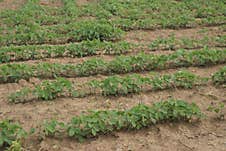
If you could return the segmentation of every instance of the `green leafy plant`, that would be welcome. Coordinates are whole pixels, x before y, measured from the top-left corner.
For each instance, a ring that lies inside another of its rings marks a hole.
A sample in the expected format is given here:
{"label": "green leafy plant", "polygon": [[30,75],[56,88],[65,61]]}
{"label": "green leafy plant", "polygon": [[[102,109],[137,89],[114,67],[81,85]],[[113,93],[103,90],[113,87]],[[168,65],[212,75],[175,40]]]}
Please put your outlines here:
{"label": "green leafy plant", "polygon": [[174,50],[175,48],[175,37],[174,35],[170,35],[170,37],[168,38],[163,39],[165,38],[159,38],[153,41],[149,46],[150,49],[152,50],[156,50],[160,49],[159,50],[163,49]]}
{"label": "green leafy plant", "polygon": [[78,29],[73,31],[72,30],[71,34],[76,41],[87,40],[91,40],[98,39],[102,41],[105,40],[109,41],[113,41],[121,38],[121,36],[123,33],[124,32],[120,29],[113,26],[106,21],[104,20],[102,21],[82,21],[75,25],[75,29]]}
{"label": "green leafy plant", "polygon": [[23,102],[27,102],[26,101],[31,99],[35,99],[35,98],[32,94],[32,90],[29,88],[24,88],[19,91],[11,94],[10,95],[8,98],[9,102],[19,103]]}
{"label": "green leafy plant", "polygon": [[75,0],[63,0],[64,7],[63,8],[64,11],[68,16],[75,17],[78,15],[78,8],[76,4]]}
{"label": "green leafy plant", "polygon": [[0,66],[0,83],[15,82],[21,79],[28,79],[32,77],[45,78],[66,77],[72,77],[87,76],[99,74],[105,74],[105,75],[121,73],[127,73],[141,71],[149,71],[163,69],[167,69],[179,67],[202,66],[226,63],[225,62],[226,55],[225,50],[221,50],[203,49],[204,50],[190,51],[179,50],[169,55],[157,55],[140,53],[140,54],[132,56],[120,56],[110,61],[106,61],[103,59],[99,59],[95,58],[87,60],[82,63],[74,65],[72,64],[46,63],[41,63],[33,65],[29,65],[24,63],[18,64],[5,64]]}
{"label": "green leafy plant", "polygon": [[130,93],[136,93],[147,90],[161,90],[171,88],[180,88],[178,87],[185,88],[191,88],[196,85],[200,85],[205,83],[207,79],[199,77],[189,72],[185,71],[180,71],[170,75],[164,75],[160,76],[160,75],[150,77],[150,76],[143,77],[139,75],[135,74],[130,75],[125,77],[116,76],[112,76],[105,79],[101,81],[94,80],[90,82],[89,83],[90,86],[96,88],[100,88],[103,95],[116,95],[114,96],[121,95],[126,95]]}
{"label": "green leafy plant", "polygon": [[224,8],[225,4],[221,1],[214,1],[210,0],[202,1],[197,1],[193,0],[187,1],[183,1],[179,3],[173,1],[166,4],[164,0],[155,0],[150,3],[149,0],[140,0],[139,3],[135,0],[131,0],[130,3],[112,0],[108,1],[92,2],[78,7],[74,0],[63,0],[63,7],[52,7],[40,5],[39,0],[28,0],[24,6],[17,10],[9,10],[1,11],[0,17],[1,21],[0,30],[1,35],[0,38],[0,42],[1,46],[14,44],[18,45],[27,44],[58,44],[67,43],[71,41],[80,41],[86,39],[115,40],[121,38],[122,30],[145,29],[171,28],[175,29],[193,27],[203,25],[209,26],[212,25],[220,25],[224,23],[225,19],[225,13]]}
{"label": "green leafy plant", "polygon": [[225,36],[207,37],[206,36],[201,39],[187,38],[177,38],[173,35],[168,36],[170,37],[164,38],[158,38],[150,43],[148,47],[151,51],[162,50],[175,50],[180,48],[181,49],[196,49],[203,48],[208,46],[210,47],[212,46],[223,47],[225,46],[226,38]]}
{"label": "green leafy plant", "polygon": [[69,80],[62,78],[58,78],[54,81],[50,81],[48,80],[44,81],[40,84],[35,86],[35,88],[33,89],[26,87],[12,94],[8,97],[9,102],[19,103],[24,102],[26,102],[30,100],[40,99],[43,100],[52,100],[58,97],[67,96],[69,95],[70,96],[72,92],[71,93],[73,86],[72,88],[72,84]]}
{"label": "green leafy plant", "polygon": [[16,145],[16,141],[17,142],[24,138],[27,134],[22,128],[19,124],[15,124],[8,120],[2,120],[4,121],[0,121],[0,147],[6,147],[14,144],[15,145]]}
{"label": "green leafy plant", "polygon": [[89,40],[112,41],[120,40],[124,32],[120,29],[108,23],[108,21],[104,20],[93,20],[85,21],[87,20],[83,20],[81,21],[68,24],[61,24],[53,26],[48,26],[44,27],[39,25],[40,24],[32,24],[27,27],[28,26],[22,27],[25,25],[22,25],[21,29],[18,29],[18,31],[13,31],[14,34],[8,35],[1,35],[0,38],[0,43],[2,46],[15,45],[26,45],[31,44],[29,45],[40,44],[62,44],[72,42],[79,42],[85,40]]}
{"label": "green leafy plant", "polygon": [[13,141],[10,147],[9,148],[8,147],[6,151],[22,151],[22,147],[20,142],[18,141]]}
{"label": "green leafy plant", "polygon": [[85,138],[94,137],[101,134],[111,133],[113,131],[125,129],[140,129],[157,123],[169,121],[175,121],[182,120],[187,121],[194,117],[201,118],[203,115],[197,105],[193,104],[189,104],[183,101],[179,100],[175,100],[171,99],[166,101],[159,102],[150,107],[143,104],[140,104],[128,110],[122,111],[113,110],[111,111],[93,111],[86,115],[77,116],[72,118],[71,122],[67,123],[59,122],[55,120],[48,122],[44,123],[44,134],[47,136],[52,136],[61,135],[65,134],[71,137],[74,137],[81,141],[85,139]]}
{"label": "green leafy plant", "polygon": [[212,103],[208,106],[207,110],[211,112],[215,112],[213,113],[217,114],[217,118],[221,120],[224,120],[224,116],[225,118],[223,111],[223,110],[225,107],[224,103],[222,102],[218,103]]}
{"label": "green leafy plant", "polygon": [[149,79],[147,78],[145,78],[135,74],[133,74],[133,75],[122,78],[117,76],[113,76],[105,79],[105,80],[97,82],[93,81],[89,84],[92,86],[93,84],[91,83],[98,83],[98,86],[94,86],[96,87],[100,87],[102,91],[103,95],[125,95],[129,93],[137,93],[141,91],[143,85],[149,81]]}
{"label": "green leafy plant", "polygon": [[43,100],[51,100],[56,98],[57,97],[61,96],[65,93],[71,92],[72,86],[71,82],[63,78],[57,78],[54,82],[46,81],[43,82],[35,88],[34,92],[33,90],[34,95]]}
{"label": "green leafy plant", "polygon": [[218,71],[212,75],[212,80],[215,85],[222,85],[224,88],[226,85],[226,66],[223,67]]}
{"label": "green leafy plant", "polygon": [[53,81],[48,80],[44,81],[40,84],[35,86],[35,88],[31,89],[26,87],[21,90],[16,92],[9,95],[8,99],[10,102],[19,103],[31,101],[36,99],[45,100],[52,100],[56,98],[64,96],[65,97],[84,97],[88,95],[96,94],[100,93],[105,96],[111,96],[126,95],[134,93],[138,93],[144,91],[149,91],[162,90],[172,88],[183,88],[188,89],[198,85],[202,85],[207,84],[208,78],[203,78],[195,75],[187,71],[179,71],[175,73],[170,75],[166,74],[161,76],[160,75],[152,76],[141,76],[137,74],[133,74],[128,76],[123,77],[117,76],[111,76],[102,80],[92,80],[82,84],[74,86],[71,82],[63,78],[59,78]]}

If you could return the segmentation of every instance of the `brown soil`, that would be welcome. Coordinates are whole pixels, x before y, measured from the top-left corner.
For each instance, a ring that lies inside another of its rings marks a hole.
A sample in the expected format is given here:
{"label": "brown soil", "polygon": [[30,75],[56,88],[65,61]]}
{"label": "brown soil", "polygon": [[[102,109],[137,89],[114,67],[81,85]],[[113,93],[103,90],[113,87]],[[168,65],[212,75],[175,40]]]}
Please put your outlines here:
{"label": "brown soil", "polygon": [[127,32],[126,37],[125,35],[125,40],[129,42],[136,43],[149,43],[154,40],[158,38],[166,38],[170,36],[170,35],[174,35],[177,38],[188,38],[201,39],[206,36],[213,36],[224,35],[226,34],[221,27],[222,26],[214,26],[212,27],[202,27],[183,29],[178,30],[164,29],[160,29],[152,31],[148,30],[136,30]]}
{"label": "brown soil", "polygon": [[[39,129],[39,125],[45,120],[50,119],[58,119],[64,121],[69,121],[72,117],[91,110],[124,109],[128,109],[140,102],[150,105],[154,102],[171,98],[183,99],[189,102],[195,102],[208,117],[207,119],[203,119],[201,123],[174,123],[160,124],[146,128],[140,131],[133,131],[129,132],[125,131],[116,132],[112,135],[102,136],[89,140],[84,143],[79,143],[75,140],[66,138],[62,139],[58,139],[48,138],[39,143],[37,133],[31,138],[34,145],[30,144],[30,140],[26,143],[26,148],[32,151],[40,150],[52,151],[59,150],[96,150],[100,151],[109,150],[157,150],[161,151],[164,150],[169,151],[173,150],[175,145],[177,150],[217,150],[222,151],[225,145],[226,131],[225,129],[226,123],[218,121],[214,119],[215,115],[206,111],[207,106],[212,102],[217,102],[222,101],[226,103],[225,89],[217,88],[211,85],[198,87],[190,90],[184,90],[178,89],[162,91],[143,93],[136,95],[132,95],[128,97],[107,98],[99,96],[93,96],[81,99],[62,98],[51,102],[44,102],[40,101],[23,104],[9,104],[6,99],[7,95],[14,91],[30,84],[22,81],[17,84],[4,84],[0,85],[0,119],[6,117],[15,121],[19,121],[27,130],[32,127]],[[189,68],[187,69],[201,76],[209,76],[224,65],[220,65],[207,68]],[[87,81],[94,78],[98,79],[100,77],[95,77],[91,78],[80,78],[74,80],[76,81]],[[160,73],[172,73],[176,71],[174,68],[170,70],[163,71]]]}
{"label": "brown soil", "polygon": [[0,11],[10,9],[14,10],[17,9],[23,5],[26,1],[27,0],[2,0],[4,1],[0,2]]}
{"label": "brown soil", "polygon": [[76,0],[76,4],[79,6],[85,5],[91,2],[94,2],[98,0]]}
{"label": "brown soil", "polygon": [[63,5],[61,0],[40,0],[40,4],[43,5],[53,7],[59,7]]}
{"label": "brown soil", "polygon": [[[191,151],[225,151],[226,145],[226,122],[217,120],[216,114],[208,112],[206,109],[212,102],[223,102],[226,106],[226,88],[216,87],[209,83],[207,86],[201,86],[191,89],[175,89],[152,92],[148,92],[121,97],[103,97],[99,95],[95,95],[80,99],[62,98],[47,102],[41,101],[31,102],[23,104],[11,104],[6,101],[9,94],[26,86],[31,86],[42,81],[33,77],[29,82],[20,79],[19,83],[0,84],[0,120],[7,118],[19,122],[27,130],[34,126],[37,132],[25,140],[24,148],[28,151],[116,151]],[[64,121],[68,121],[74,116],[85,113],[89,110],[101,110],[118,109],[122,110],[131,108],[141,102],[150,105],[157,101],[169,99],[168,98],[182,99],[188,102],[195,102],[201,109],[205,113],[206,117],[199,122],[195,122],[187,123],[183,122],[173,123],[164,123],[134,131],[120,131],[107,135],[102,135],[98,137],[86,140],[84,143],[79,143],[77,140],[69,138],[46,138],[40,142],[38,131],[44,120],[55,119]],[[134,43],[147,43],[159,37],[167,37],[174,32],[176,37],[189,37],[200,38],[204,36],[226,35],[222,28],[217,26],[215,27],[198,28],[175,30],[137,31],[131,31],[126,34],[125,40]],[[188,70],[198,75],[208,77],[226,64],[207,67],[194,67],[173,69],[158,71],[160,74],[171,73],[184,69]],[[39,62],[78,63],[93,57],[87,57],[83,58],[70,58],[48,59],[33,61],[28,61],[25,63],[34,64]],[[3,9],[16,9],[26,1],[20,0],[5,0],[0,3],[0,11]],[[97,75],[97,76],[77,78],[69,79],[77,83],[84,83],[92,79],[102,79],[108,76]],[[41,0],[41,4],[56,7],[61,5],[58,0],[53,2],[46,0]],[[90,0],[77,0],[78,5],[85,5]],[[100,56],[110,61],[114,56]],[[166,54],[171,52],[157,51],[154,54]],[[138,73],[145,76],[149,72]],[[222,110],[226,115],[226,109]]]}
{"label": "brown soil", "polygon": [[[216,88],[212,86],[206,86],[190,90],[171,90],[146,93],[147,94],[134,95],[130,97],[107,98],[101,97],[90,97],[82,99],[71,99],[69,98],[59,99],[53,102],[35,102],[24,104],[7,104],[4,98],[1,102],[1,118],[6,117],[18,121],[27,129],[31,127],[37,127],[44,120],[55,118],[64,121],[68,121],[72,117],[80,114],[88,110],[99,109],[97,110],[108,109],[127,109],[141,102],[149,105],[159,100],[164,100],[171,97],[186,100],[189,102],[196,102],[202,110],[207,115],[208,119],[203,119],[201,123],[175,123],[159,124],[143,130],[142,131],[122,132],[115,132],[113,135],[101,136],[95,139],[91,139],[82,144],[72,139],[56,139],[50,138],[44,140],[39,144],[37,139],[34,139],[33,143],[38,143],[35,147],[28,143],[27,148],[35,151],[40,149],[49,151],[62,150],[121,150],[167,150],[172,151],[175,146],[177,150],[189,150],[204,150],[223,150],[225,145],[226,131],[225,129],[226,123],[214,120],[215,115],[211,113],[206,112],[206,108],[212,101],[216,102],[223,101],[225,102],[225,90]],[[16,88],[14,85],[9,85],[10,89]]]}
{"label": "brown soil", "polygon": [[[0,64],[1,67],[1,65],[10,64],[22,64],[26,63],[27,64],[34,65],[40,63],[51,63],[68,64],[72,64],[74,65],[82,63],[85,61],[93,59],[102,59],[106,61],[110,61],[115,59],[115,58],[119,56],[119,55],[113,55],[97,54],[97,55],[82,57],[81,58],[77,57],[73,58],[69,57],[49,58],[39,59],[35,60],[19,61],[13,61],[5,63]],[[150,54],[157,55],[168,55],[174,53],[174,52],[179,49],[173,50],[161,50],[151,51],[146,48],[138,49],[140,48],[132,50],[128,50],[130,51],[128,52],[120,55],[126,56],[132,56],[137,55],[140,53]],[[224,47],[210,47],[208,48],[213,50],[215,49],[220,50],[224,50]],[[187,49],[187,51],[194,51],[199,50],[204,48],[202,47],[203,48],[199,48]]]}

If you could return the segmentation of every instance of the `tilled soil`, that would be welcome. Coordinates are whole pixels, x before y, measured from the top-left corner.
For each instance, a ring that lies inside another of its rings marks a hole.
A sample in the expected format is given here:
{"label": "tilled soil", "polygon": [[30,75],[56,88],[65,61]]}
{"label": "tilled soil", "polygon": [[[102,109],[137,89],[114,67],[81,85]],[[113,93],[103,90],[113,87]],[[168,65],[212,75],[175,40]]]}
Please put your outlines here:
{"label": "tilled soil", "polygon": [[[25,140],[24,148],[28,151],[117,151],[226,151],[226,122],[217,120],[215,114],[207,111],[207,107],[213,102],[223,102],[226,106],[226,89],[214,86],[210,83],[204,86],[199,86],[192,89],[173,89],[161,91],[148,92],[126,96],[116,97],[105,97],[98,95],[91,96],[84,98],[61,98],[51,101],[38,101],[21,104],[12,104],[7,101],[7,96],[11,93],[22,88],[24,86],[33,86],[32,83],[39,84],[42,80],[33,78],[29,81],[21,80],[17,83],[0,84],[0,120],[7,118],[19,122],[27,131],[32,127],[36,128],[36,133]],[[140,103],[144,103],[150,105],[157,101],[169,99],[170,98],[181,99],[190,102],[195,102],[207,116],[199,121],[192,121],[189,123],[181,122],[169,123],[162,123],[138,130],[134,131],[119,131],[106,135],[100,135],[99,137],[88,139],[84,143],[80,143],[76,140],[71,138],[49,138],[41,139],[39,134],[40,126],[45,120],[53,119],[57,119],[61,121],[69,121],[73,117],[85,113],[89,110],[105,110],[116,109],[123,110],[128,109]],[[226,34],[217,26],[216,27],[196,28],[192,29],[172,30],[138,31],[131,31],[126,34],[125,40],[134,43],[147,43],[159,37],[167,37],[174,32],[176,37],[191,37],[199,39],[202,36],[213,36]],[[172,69],[157,71],[162,74],[171,73],[185,69],[203,77],[208,77],[218,70],[226,64],[207,67],[196,67]],[[33,61],[25,61],[25,63],[35,64],[39,62],[79,63],[91,57],[84,58],[70,58],[48,59]],[[19,7],[25,1],[21,0],[17,2],[11,0],[5,0],[0,3],[0,10],[5,9],[15,9]],[[108,76],[97,75],[97,76],[77,78],[69,78],[76,83],[84,83],[92,79],[102,79]],[[53,4],[46,0],[42,5],[59,6],[62,3]],[[78,5],[83,5],[89,1],[78,0]],[[110,61],[114,56],[100,56]],[[155,51],[154,54],[161,54],[161,51]],[[166,51],[162,52],[163,54],[171,53]],[[149,72],[144,72],[140,75],[145,75]],[[222,112],[226,115],[226,109]]]}
{"label": "tilled soil", "polygon": [[[226,103],[225,97],[226,99],[225,89],[215,87],[210,84],[206,86],[202,86],[187,90],[181,89],[176,89],[161,91],[142,93],[125,97],[112,97],[92,96],[80,99],[62,98],[48,102],[39,101],[22,104],[7,104],[6,95],[18,89],[22,88],[23,82],[18,84],[8,84],[0,85],[1,98],[0,105],[0,118],[8,118],[21,123],[24,128],[28,130],[32,127],[34,127],[38,130],[44,120],[52,119],[56,119],[64,121],[69,121],[74,116],[87,112],[87,110],[102,110],[117,109],[121,110],[128,109],[139,103],[144,103],[148,105],[161,100],[165,100],[169,98],[175,98],[185,100],[189,102],[195,102],[208,117],[199,122],[187,123],[165,123],[145,128],[140,131],[121,131],[111,134],[87,140],[85,143],[80,143],[75,140],[67,138],[63,138],[59,139],[55,138],[49,138],[39,141],[39,134],[34,134],[31,139],[27,139],[26,148],[33,151],[40,150],[52,151],[59,150],[95,150],[99,151],[110,150],[165,150],[169,151],[174,150],[198,150],[202,151],[209,150],[216,150],[223,151],[225,147],[226,129],[226,122],[215,119],[216,115],[205,111],[211,102],[218,102],[222,101]],[[213,72],[217,71],[222,65],[206,68],[189,68],[190,71],[202,76],[210,76],[212,71]],[[168,73],[175,72],[175,68],[171,70],[163,71],[161,72]],[[82,78],[74,80],[82,82]],[[84,79],[85,82],[88,78]]]}
{"label": "tilled soil", "polygon": [[10,9],[15,10],[21,7],[26,1],[27,0],[2,0],[4,1],[0,2],[0,12],[4,10]]}

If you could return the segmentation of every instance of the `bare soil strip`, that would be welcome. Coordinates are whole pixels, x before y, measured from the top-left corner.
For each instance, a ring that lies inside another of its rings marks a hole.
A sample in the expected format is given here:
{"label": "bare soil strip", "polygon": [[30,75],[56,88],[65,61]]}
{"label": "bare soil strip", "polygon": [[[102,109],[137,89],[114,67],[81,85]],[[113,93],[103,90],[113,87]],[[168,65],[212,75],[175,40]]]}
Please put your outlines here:
{"label": "bare soil strip", "polygon": [[24,4],[26,3],[26,0],[2,0],[4,1],[0,2],[0,12],[4,10],[10,9],[15,10],[19,8]]}
{"label": "bare soil strip", "polygon": [[167,29],[150,30],[134,30],[127,32],[127,33],[124,39],[129,42],[136,43],[149,43],[154,40],[160,37],[165,38],[166,38],[173,34],[177,38],[189,38],[200,39],[205,36],[212,36],[225,35],[226,33],[224,30],[223,26],[213,26],[211,27],[204,27],[190,28],[177,30]]}

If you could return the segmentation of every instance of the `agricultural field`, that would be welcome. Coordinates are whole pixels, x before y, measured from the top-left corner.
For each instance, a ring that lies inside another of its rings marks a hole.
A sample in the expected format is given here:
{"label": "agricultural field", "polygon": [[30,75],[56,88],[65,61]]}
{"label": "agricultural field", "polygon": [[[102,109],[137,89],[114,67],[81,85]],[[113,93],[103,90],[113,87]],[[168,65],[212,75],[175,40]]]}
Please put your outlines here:
{"label": "agricultural field", "polygon": [[226,5],[225,0],[70,0],[0,0],[0,151],[226,151],[226,146]]}

